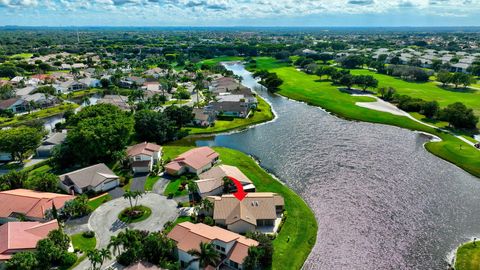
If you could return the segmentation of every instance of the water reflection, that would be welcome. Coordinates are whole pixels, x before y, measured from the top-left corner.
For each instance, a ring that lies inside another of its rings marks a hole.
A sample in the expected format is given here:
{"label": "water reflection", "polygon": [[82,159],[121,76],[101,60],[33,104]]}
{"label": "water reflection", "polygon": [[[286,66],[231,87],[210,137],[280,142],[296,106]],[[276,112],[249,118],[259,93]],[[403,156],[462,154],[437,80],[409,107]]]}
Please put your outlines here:
{"label": "water reflection", "polygon": [[[314,211],[319,225],[317,243],[305,265],[305,269],[446,269],[445,255],[460,243],[480,232],[480,215],[478,209],[480,202],[480,182],[473,176],[425,151],[422,144],[429,139],[424,135],[389,126],[342,120],[332,116],[320,109],[259,91],[259,93],[271,103],[278,117],[276,121],[237,133],[218,136],[198,141],[198,145],[216,145],[234,148],[255,156],[261,160],[261,165],[274,173],[304,198]],[[240,64],[226,66],[244,78],[243,83],[251,87],[258,86],[255,81]]]}

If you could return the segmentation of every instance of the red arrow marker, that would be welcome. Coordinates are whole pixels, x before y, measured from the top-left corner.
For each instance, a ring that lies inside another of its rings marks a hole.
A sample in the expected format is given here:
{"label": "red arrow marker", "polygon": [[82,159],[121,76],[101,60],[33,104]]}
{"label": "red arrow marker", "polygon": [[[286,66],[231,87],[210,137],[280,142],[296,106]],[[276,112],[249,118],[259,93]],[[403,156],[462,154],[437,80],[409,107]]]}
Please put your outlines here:
{"label": "red arrow marker", "polygon": [[229,176],[227,176],[235,185],[237,189],[237,192],[233,194],[239,201],[241,201],[245,198],[248,193],[244,191],[243,187],[241,183],[241,182],[234,178]]}

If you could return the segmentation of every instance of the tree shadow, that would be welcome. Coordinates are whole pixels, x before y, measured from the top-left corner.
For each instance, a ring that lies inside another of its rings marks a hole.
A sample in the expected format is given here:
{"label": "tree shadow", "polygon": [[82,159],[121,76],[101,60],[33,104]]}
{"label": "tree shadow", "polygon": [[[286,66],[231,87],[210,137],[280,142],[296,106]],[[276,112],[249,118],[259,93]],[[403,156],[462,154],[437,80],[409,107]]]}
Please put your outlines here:
{"label": "tree shadow", "polygon": [[375,93],[371,91],[368,90],[364,91],[360,89],[351,88],[349,89],[345,87],[339,87],[338,90],[343,93],[352,94],[362,95],[366,95],[370,94],[371,95],[375,95]]}
{"label": "tree shadow", "polygon": [[470,88],[462,87],[456,88],[449,86],[445,86],[439,85],[441,86],[437,86],[442,89],[450,92],[463,93],[474,93],[478,91],[478,90]]}
{"label": "tree shadow", "polygon": [[128,224],[118,219],[112,224],[112,225],[110,229],[111,232],[115,232],[122,229],[126,228],[128,225]]}

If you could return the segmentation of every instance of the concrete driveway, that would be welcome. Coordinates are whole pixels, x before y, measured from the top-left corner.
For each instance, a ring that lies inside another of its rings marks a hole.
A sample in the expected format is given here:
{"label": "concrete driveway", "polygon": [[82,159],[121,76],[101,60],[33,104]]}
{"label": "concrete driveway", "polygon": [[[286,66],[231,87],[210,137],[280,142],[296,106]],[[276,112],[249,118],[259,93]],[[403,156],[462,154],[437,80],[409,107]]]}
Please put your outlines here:
{"label": "concrete driveway", "polygon": [[[92,213],[89,220],[88,226],[91,230],[95,231],[95,235],[97,240],[96,248],[104,248],[108,245],[111,236],[116,235],[125,228],[152,231],[158,231],[162,230],[165,223],[169,221],[174,221],[179,215],[179,211],[177,208],[177,203],[173,200],[169,200],[164,196],[154,193],[146,193],[142,198],[138,200],[138,205],[143,205],[149,207],[152,211],[151,217],[141,222],[130,224],[122,223],[118,218],[118,214],[124,209],[130,206],[128,201],[122,198],[118,198],[110,201],[103,204]],[[78,270],[88,270],[91,265],[87,258],[73,269]],[[113,260],[109,260],[104,263],[104,267],[114,263],[114,257]]]}
{"label": "concrete driveway", "polygon": [[141,192],[145,191],[145,186],[144,188],[148,175],[148,173],[137,173],[139,174],[135,174],[135,175],[131,181],[132,181],[130,188],[131,191],[141,191]]}
{"label": "concrete driveway", "polygon": [[111,236],[116,235],[123,229],[127,228],[151,231],[159,231],[163,229],[163,226],[166,222],[175,220],[178,216],[177,202],[169,200],[165,197],[155,193],[148,193],[138,200],[138,205],[143,205],[151,208],[152,212],[151,216],[147,219],[141,222],[129,224],[124,223],[118,219],[118,214],[124,209],[130,206],[128,200],[120,198],[110,201],[102,205],[93,212],[89,220],[89,226],[96,234],[98,248],[106,247],[108,244]]}

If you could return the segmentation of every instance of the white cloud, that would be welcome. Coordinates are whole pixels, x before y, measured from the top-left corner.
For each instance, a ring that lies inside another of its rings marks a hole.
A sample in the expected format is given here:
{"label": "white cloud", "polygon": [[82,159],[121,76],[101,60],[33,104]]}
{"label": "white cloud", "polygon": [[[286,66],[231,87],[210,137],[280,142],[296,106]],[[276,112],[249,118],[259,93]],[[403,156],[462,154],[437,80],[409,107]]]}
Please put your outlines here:
{"label": "white cloud", "polygon": [[200,20],[214,18],[235,19],[244,18],[266,18],[299,17],[310,15],[367,14],[393,13],[408,10],[417,10],[422,13],[431,15],[446,16],[458,14],[466,15],[480,12],[480,0],[342,0],[217,0],[93,0],[89,1],[81,0],[0,0],[0,5],[9,8],[23,8],[44,7],[52,12],[77,11],[81,13],[98,13],[105,12],[105,16],[121,15],[126,17],[137,16],[152,19],[158,18],[163,20],[194,19]]}

